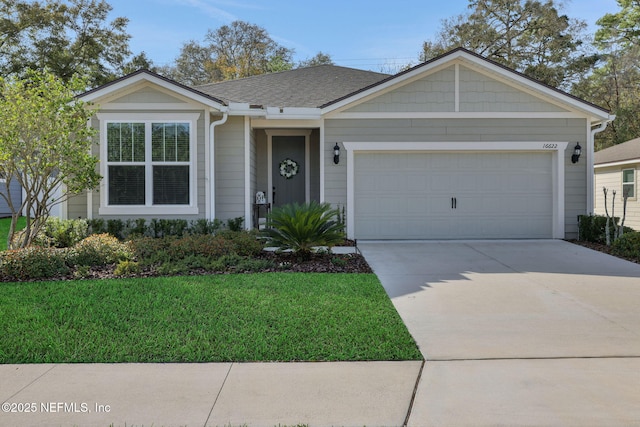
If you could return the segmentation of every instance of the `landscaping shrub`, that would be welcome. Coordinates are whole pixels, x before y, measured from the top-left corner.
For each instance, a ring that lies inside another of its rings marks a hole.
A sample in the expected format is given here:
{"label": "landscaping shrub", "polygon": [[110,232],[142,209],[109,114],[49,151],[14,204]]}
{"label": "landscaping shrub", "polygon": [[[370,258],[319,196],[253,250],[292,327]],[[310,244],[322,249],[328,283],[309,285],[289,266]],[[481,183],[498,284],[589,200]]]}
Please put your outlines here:
{"label": "landscaping shrub", "polygon": [[177,236],[180,237],[187,234],[188,226],[189,225],[187,220],[177,219],[172,220],[166,219],[152,219],[149,226],[151,236],[154,237]]}
{"label": "landscaping shrub", "polygon": [[164,238],[142,237],[136,237],[129,242],[134,258],[142,265],[146,266],[161,263],[161,262],[170,261],[171,258],[167,250],[170,244],[176,238],[170,237]]}
{"label": "landscaping shrub", "polygon": [[177,274],[187,272],[191,269],[198,268],[222,270],[229,266],[219,259],[230,257],[244,258],[258,255],[263,248],[263,243],[257,239],[255,234],[245,231],[239,232],[223,231],[215,235],[189,235],[179,238],[172,236],[161,238],[144,237],[133,239],[130,243],[133,255],[142,266],[156,266],[159,272],[165,274]]}
{"label": "landscaping shrub", "polygon": [[19,249],[0,252],[0,274],[4,280],[28,280],[49,278],[54,276],[67,274],[70,271],[66,261],[68,249],[48,248],[36,246],[32,246],[23,249]]}
{"label": "landscaping shrub", "polygon": [[[595,215],[579,215],[579,240],[602,244],[606,244],[606,235],[605,233],[607,216]],[[615,240],[614,221],[616,226],[621,219],[618,217],[610,218],[609,229],[611,243]],[[633,232],[633,229],[628,227],[624,227],[623,233]]]}
{"label": "landscaping shrub", "polygon": [[203,235],[214,234],[220,230],[223,226],[222,220],[216,219],[212,220],[204,219],[198,219],[193,221],[192,220],[189,230],[190,234],[199,235]]}
{"label": "landscaping shrub", "polygon": [[230,230],[225,230],[218,233],[216,236],[231,242],[232,251],[238,255],[250,257],[258,255],[264,248],[264,241],[258,238],[259,236],[257,232],[245,231],[239,231],[235,232]]}
{"label": "landscaping shrub", "polygon": [[304,257],[310,256],[313,247],[322,246],[330,247],[344,241],[344,226],[337,221],[339,212],[327,203],[314,202],[303,204],[289,204],[272,210],[267,219],[267,228],[265,232],[273,244],[281,249],[291,249]]}
{"label": "landscaping shrub", "polygon": [[73,265],[96,266],[101,266],[118,262],[118,261],[131,259],[133,254],[128,244],[120,242],[117,238],[108,234],[96,234],[88,237],[77,244],[70,250],[69,262]]}
{"label": "landscaping shrub", "polygon": [[126,260],[123,260],[119,262],[114,271],[114,276],[130,276],[138,274],[142,271],[138,262]]}
{"label": "landscaping shrub", "polygon": [[229,219],[227,221],[227,226],[230,231],[239,232],[243,230],[242,226],[244,222],[244,217],[235,217],[237,218]]}
{"label": "landscaping shrub", "polygon": [[196,235],[201,235],[214,234],[223,228],[223,222],[217,219],[212,220],[204,219],[200,219],[189,221],[182,219],[152,219],[148,221],[143,218],[125,220],[115,219],[106,221],[102,219],[97,219],[87,220],[89,230],[91,234],[100,234],[107,233],[113,235],[121,240],[125,240],[145,236],[158,238],[171,236],[180,237],[191,234]]}
{"label": "landscaping shrub", "polygon": [[62,220],[56,217],[51,217],[46,220],[44,227],[39,232],[33,242],[36,245],[46,247],[66,248],[71,247],[83,239],[89,236],[89,227],[87,221],[83,219]]}
{"label": "landscaping shrub", "polygon": [[615,255],[640,261],[640,232],[629,232],[624,234],[612,244],[612,251]]}

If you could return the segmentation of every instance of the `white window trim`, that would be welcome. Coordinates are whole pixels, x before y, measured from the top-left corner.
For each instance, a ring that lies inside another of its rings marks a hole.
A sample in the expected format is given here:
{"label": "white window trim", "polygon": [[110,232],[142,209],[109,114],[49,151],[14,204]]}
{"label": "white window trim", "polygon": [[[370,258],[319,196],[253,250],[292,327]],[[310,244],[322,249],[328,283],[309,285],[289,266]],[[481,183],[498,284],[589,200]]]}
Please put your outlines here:
{"label": "white window trim", "polygon": [[[633,189],[632,193],[634,194],[627,199],[633,201],[637,200],[637,170],[634,168],[626,168],[621,170],[620,177],[621,181],[622,195],[624,195],[624,188],[625,184],[629,185],[633,185]],[[633,178],[631,182],[624,182],[624,172],[627,171],[632,171],[633,173]]]}
{"label": "white window trim", "polygon": [[[197,123],[200,113],[100,113],[96,115],[100,121],[100,172],[103,177],[100,187],[100,200],[99,215],[195,215],[199,213],[197,187]],[[145,145],[147,164],[152,164],[150,159],[151,151],[151,135],[148,130],[152,123],[188,123],[190,127],[190,159],[188,163],[190,167],[190,186],[189,205],[153,205],[153,196],[149,189],[152,182],[153,168],[145,168],[146,175],[145,180],[147,184],[145,205],[108,205],[108,174],[107,149],[107,123],[124,123],[145,123]]]}

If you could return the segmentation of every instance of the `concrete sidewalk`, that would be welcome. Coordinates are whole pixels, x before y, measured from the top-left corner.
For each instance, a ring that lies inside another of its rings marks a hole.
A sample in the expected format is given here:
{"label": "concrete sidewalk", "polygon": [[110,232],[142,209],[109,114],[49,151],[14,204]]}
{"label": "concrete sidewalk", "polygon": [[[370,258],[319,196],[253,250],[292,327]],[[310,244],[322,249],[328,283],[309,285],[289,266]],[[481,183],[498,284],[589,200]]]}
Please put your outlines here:
{"label": "concrete sidewalk", "polygon": [[14,427],[31,426],[157,426],[262,426],[266,427],[305,424],[312,426],[402,426],[406,421],[422,362],[283,363],[121,364],[0,365],[0,399],[3,403],[0,415],[0,426]]}

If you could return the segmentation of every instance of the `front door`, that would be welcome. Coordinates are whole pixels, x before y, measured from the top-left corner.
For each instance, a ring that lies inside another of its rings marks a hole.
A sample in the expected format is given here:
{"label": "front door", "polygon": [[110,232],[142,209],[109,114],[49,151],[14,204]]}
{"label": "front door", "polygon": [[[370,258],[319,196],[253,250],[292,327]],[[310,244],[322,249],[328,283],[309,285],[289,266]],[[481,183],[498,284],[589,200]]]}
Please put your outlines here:
{"label": "front door", "polygon": [[306,193],[305,174],[306,176],[305,153],[306,140],[305,136],[279,136],[273,135],[272,140],[272,200],[274,206],[279,206],[291,203],[296,203],[303,204],[306,200]]}

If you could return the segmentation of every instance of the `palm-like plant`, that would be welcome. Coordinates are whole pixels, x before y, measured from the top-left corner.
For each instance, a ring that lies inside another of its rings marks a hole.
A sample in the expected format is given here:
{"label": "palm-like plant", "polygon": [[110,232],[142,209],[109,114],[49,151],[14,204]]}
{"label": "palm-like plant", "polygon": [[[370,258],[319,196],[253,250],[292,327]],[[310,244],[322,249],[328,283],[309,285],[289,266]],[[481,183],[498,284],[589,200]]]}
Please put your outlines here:
{"label": "palm-like plant", "polygon": [[273,209],[268,216],[266,233],[272,243],[282,249],[290,249],[304,257],[310,257],[314,247],[321,246],[332,247],[344,240],[344,225],[337,221],[339,213],[337,209],[333,209],[329,203],[320,203],[313,201],[305,204],[289,204]]}

